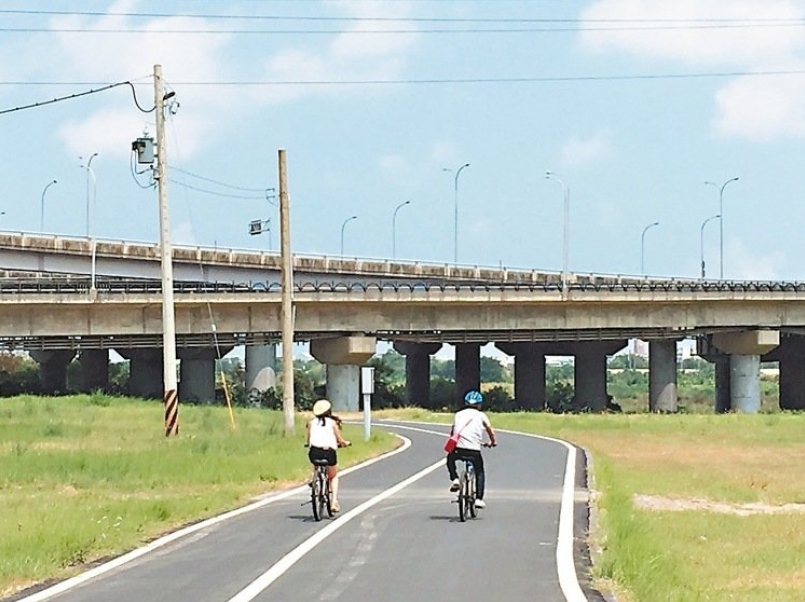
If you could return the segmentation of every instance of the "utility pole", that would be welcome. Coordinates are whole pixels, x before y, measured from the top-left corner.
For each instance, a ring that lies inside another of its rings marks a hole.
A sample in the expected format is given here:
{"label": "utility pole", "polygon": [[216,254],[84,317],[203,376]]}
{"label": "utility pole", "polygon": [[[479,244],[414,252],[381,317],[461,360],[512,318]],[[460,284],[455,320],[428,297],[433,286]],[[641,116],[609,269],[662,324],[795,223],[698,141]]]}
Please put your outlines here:
{"label": "utility pole", "polygon": [[[157,162],[155,179],[158,185],[159,201],[162,301],[163,350],[165,433],[166,437],[178,435],[178,396],[175,325],[174,299],[172,265],[172,251],[170,241],[167,194],[164,102],[166,98],[164,91],[161,65],[154,65]],[[168,97],[173,96],[172,92]]]}
{"label": "utility pole", "polygon": [[294,435],[295,425],[294,383],[293,358],[294,323],[293,292],[293,265],[290,241],[290,222],[288,190],[287,186],[286,153],[285,149],[279,149],[278,154],[280,217],[280,245],[282,269],[282,302],[281,307],[283,362],[283,372],[282,376],[283,392],[284,432],[286,436]]}

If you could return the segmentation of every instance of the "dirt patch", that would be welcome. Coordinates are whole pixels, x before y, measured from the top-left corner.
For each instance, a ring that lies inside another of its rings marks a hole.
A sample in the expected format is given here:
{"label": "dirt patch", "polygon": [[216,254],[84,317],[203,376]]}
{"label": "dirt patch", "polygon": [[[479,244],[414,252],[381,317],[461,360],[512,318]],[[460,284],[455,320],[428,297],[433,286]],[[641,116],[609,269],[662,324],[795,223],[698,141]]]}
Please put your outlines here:
{"label": "dirt patch", "polygon": [[734,504],[698,498],[673,498],[658,496],[637,494],[633,499],[637,508],[645,510],[670,512],[677,511],[702,511],[742,516],[797,513],[805,513],[805,504],[795,503],[790,503],[779,505],[774,505],[759,503]]}

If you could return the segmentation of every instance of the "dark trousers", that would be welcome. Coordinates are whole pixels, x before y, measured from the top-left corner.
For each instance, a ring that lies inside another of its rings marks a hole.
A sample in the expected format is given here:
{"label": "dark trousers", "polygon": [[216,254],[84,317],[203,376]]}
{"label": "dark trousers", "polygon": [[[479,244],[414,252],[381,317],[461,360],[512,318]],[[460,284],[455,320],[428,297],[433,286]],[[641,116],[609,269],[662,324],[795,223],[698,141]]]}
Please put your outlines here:
{"label": "dark trousers", "polygon": [[479,450],[472,450],[459,447],[447,455],[446,463],[450,479],[453,480],[458,478],[456,466],[457,461],[467,459],[472,462],[476,478],[476,496],[478,500],[483,499],[485,491],[485,475],[483,458]]}

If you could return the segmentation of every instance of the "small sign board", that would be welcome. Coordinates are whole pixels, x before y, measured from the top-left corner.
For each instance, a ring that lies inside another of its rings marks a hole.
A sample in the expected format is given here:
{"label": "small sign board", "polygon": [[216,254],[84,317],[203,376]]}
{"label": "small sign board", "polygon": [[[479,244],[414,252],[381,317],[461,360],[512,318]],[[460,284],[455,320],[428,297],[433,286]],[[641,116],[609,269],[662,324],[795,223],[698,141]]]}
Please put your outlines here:
{"label": "small sign board", "polygon": [[249,223],[249,235],[257,235],[262,233],[262,220],[254,220]]}
{"label": "small sign board", "polygon": [[361,366],[361,393],[364,395],[370,395],[374,393],[374,374],[375,368],[368,366]]}

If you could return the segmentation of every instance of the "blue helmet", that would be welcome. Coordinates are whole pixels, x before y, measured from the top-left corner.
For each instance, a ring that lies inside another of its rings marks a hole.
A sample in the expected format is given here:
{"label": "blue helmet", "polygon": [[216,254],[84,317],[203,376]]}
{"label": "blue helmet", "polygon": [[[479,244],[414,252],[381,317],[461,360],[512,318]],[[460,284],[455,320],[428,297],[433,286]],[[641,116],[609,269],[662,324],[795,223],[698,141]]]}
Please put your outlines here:
{"label": "blue helmet", "polygon": [[479,405],[483,403],[483,395],[479,391],[475,390],[470,390],[465,394],[464,400],[467,405]]}

